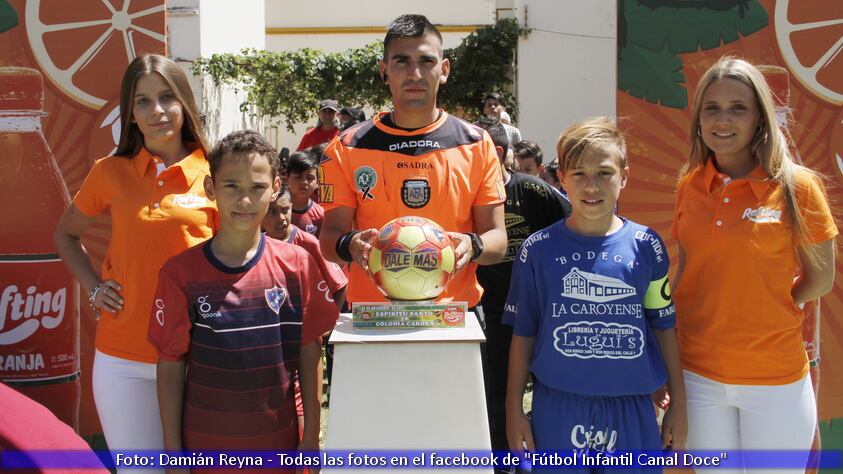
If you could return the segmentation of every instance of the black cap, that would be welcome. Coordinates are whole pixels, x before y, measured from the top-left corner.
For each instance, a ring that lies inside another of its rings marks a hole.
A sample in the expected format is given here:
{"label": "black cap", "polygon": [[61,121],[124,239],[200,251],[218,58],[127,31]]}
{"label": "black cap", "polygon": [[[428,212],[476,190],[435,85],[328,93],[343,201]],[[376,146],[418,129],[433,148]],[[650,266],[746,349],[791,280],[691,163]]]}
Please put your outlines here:
{"label": "black cap", "polygon": [[337,101],[332,99],[326,99],[319,102],[319,109],[317,110],[331,109],[335,111],[339,111],[339,106]]}

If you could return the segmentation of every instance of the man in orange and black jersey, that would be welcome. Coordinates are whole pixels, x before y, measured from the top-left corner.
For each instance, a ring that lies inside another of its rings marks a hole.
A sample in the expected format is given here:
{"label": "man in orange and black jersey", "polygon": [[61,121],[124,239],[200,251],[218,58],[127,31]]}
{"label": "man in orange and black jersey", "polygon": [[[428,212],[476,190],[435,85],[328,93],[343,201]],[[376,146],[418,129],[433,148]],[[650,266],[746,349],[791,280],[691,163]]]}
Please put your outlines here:
{"label": "man in orange and black jersey", "polygon": [[385,301],[367,274],[367,258],[377,229],[393,218],[409,215],[425,216],[441,225],[455,242],[456,272],[441,296],[442,301],[466,301],[471,308],[479,304],[482,291],[475,274],[476,266],[497,263],[505,253],[507,244],[503,205],[505,194],[494,145],[486,131],[452,116],[435,106],[439,86],[446,82],[450,69],[449,61],[443,58],[441,33],[422,15],[403,15],[391,23],[384,41],[384,58],[379,63],[380,75],[392,94],[393,111],[376,114],[372,119],[344,131],[328,145],[322,158],[324,222],[320,240],[324,257],[338,263],[353,262],[347,294],[349,302]]}

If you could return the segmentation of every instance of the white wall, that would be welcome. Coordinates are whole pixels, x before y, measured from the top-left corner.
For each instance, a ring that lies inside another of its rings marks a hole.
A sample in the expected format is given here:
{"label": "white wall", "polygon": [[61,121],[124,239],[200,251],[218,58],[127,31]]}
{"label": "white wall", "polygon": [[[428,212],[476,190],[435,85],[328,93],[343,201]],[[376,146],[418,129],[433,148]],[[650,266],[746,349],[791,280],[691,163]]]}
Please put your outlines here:
{"label": "white wall", "polygon": [[515,16],[515,0],[496,0],[496,11],[497,9],[496,17],[499,19],[506,18],[510,18]]}
{"label": "white wall", "polygon": [[316,27],[387,26],[390,21],[403,14],[410,13],[424,14],[433,24],[452,25],[462,25],[485,24],[492,22],[496,5],[494,0],[431,0],[419,1],[397,0],[367,0],[359,3],[347,0],[312,0],[308,2],[297,0],[266,0],[266,27]]}
{"label": "white wall", "polygon": [[519,41],[518,56],[517,89],[519,104],[519,127],[524,138],[538,141],[545,153],[545,162],[554,159],[556,141],[562,130],[575,121],[591,116],[602,115],[614,116],[616,112],[616,41],[617,9],[616,0],[516,0],[517,16],[522,25],[533,29],[532,33]]}
{"label": "white wall", "polygon": [[201,23],[201,51],[204,56],[216,53],[235,53],[244,48],[252,48],[263,49],[265,45],[265,0],[239,0],[235,3],[226,1],[214,0],[202,0],[200,13]]}
{"label": "white wall", "polygon": [[200,36],[199,0],[166,0],[167,14],[167,32],[168,54],[171,58],[178,59],[193,60],[201,55]]}
{"label": "white wall", "polygon": [[206,57],[218,53],[235,53],[244,48],[265,49],[265,16],[264,0],[239,0],[235,9],[232,3],[219,0],[168,0],[166,4],[168,11],[168,55],[179,62],[189,75],[194,94],[202,113],[206,115],[207,132],[212,143],[233,130],[248,128],[262,130],[263,124],[240,112],[239,106],[243,99],[243,92],[237,92],[232,87],[215,88],[208,79],[203,81],[190,74],[192,61],[201,56]]}

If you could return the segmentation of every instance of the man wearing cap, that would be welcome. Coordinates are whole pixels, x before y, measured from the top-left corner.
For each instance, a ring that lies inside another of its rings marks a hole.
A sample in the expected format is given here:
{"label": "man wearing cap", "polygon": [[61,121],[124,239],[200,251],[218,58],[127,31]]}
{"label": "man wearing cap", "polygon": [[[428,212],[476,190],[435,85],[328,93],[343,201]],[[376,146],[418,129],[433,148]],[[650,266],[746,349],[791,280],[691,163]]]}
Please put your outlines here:
{"label": "man wearing cap", "polygon": [[506,109],[502,95],[496,92],[492,92],[485,95],[483,102],[483,111],[485,116],[495,120],[503,124],[512,145],[522,141],[521,133],[519,129],[511,125],[511,119]]}
{"label": "man wearing cap", "polygon": [[320,144],[328,142],[338,134],[339,130],[336,120],[339,108],[336,100],[330,99],[326,99],[319,102],[318,120],[316,126],[306,132],[298,146],[296,151],[300,151]]}

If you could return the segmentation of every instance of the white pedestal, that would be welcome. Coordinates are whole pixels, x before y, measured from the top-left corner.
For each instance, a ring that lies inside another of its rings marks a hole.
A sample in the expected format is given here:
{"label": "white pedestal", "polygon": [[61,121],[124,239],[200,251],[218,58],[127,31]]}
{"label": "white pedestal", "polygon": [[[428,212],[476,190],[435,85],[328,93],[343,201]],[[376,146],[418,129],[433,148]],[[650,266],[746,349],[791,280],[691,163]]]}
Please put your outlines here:
{"label": "white pedestal", "polygon": [[[465,328],[429,329],[353,329],[350,314],[342,315],[329,341],[334,344],[334,360],[326,444],[327,450],[384,450],[491,450],[479,343],[486,340],[473,312],[467,314]],[[406,472],[451,472],[440,469],[429,470],[413,469]],[[469,470],[459,469],[452,472],[493,472],[489,469]],[[341,472],[345,470],[323,468],[322,473]],[[386,472],[382,468],[356,472]]]}

